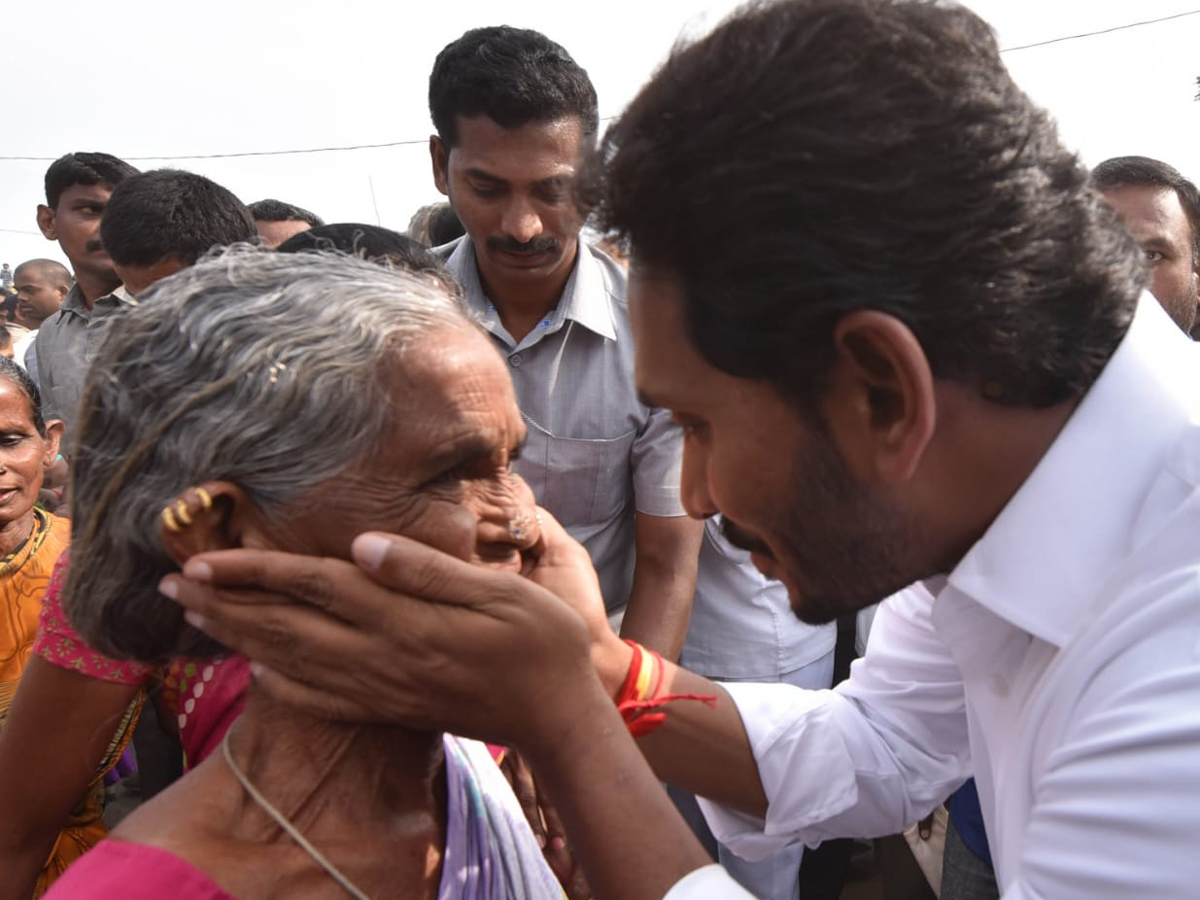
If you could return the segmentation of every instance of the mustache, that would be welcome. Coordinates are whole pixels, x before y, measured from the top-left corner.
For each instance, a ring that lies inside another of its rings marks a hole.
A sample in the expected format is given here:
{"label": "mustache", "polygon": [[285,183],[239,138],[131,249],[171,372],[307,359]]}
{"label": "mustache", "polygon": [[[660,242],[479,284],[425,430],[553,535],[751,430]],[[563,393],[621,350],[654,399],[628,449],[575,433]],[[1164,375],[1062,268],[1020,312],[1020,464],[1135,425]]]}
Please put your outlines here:
{"label": "mustache", "polygon": [[769,559],[775,560],[774,555],[762,541],[726,517],[721,517],[720,530],[724,538],[732,545],[743,550],[761,555]]}
{"label": "mustache", "polygon": [[516,254],[527,254],[531,255],[542,252],[557,250],[559,245],[555,238],[548,236],[537,236],[526,242],[519,242],[512,238],[490,237],[486,242],[489,249]]}
{"label": "mustache", "polygon": [[102,251],[104,248],[100,239],[93,239],[88,241],[87,241],[84,248],[86,252],[93,252]]}

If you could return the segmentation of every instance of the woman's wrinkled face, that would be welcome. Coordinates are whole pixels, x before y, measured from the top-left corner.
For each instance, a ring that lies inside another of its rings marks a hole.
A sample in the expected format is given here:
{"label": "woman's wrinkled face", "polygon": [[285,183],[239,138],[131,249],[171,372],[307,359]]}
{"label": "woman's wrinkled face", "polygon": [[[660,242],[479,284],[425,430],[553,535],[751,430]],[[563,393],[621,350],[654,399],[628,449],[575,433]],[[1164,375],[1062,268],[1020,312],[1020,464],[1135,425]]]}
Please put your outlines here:
{"label": "woman's wrinkled face", "polygon": [[394,429],[381,452],[320,490],[293,519],[290,538],[280,542],[285,549],[348,558],[350,542],[360,533],[371,530],[402,534],[482,565],[515,571],[523,569],[523,553],[534,547],[540,536],[532,493],[522,479],[510,471],[526,435],[508,371],[486,336],[467,327],[438,329],[407,350],[395,369],[392,395],[400,398],[393,409]]}

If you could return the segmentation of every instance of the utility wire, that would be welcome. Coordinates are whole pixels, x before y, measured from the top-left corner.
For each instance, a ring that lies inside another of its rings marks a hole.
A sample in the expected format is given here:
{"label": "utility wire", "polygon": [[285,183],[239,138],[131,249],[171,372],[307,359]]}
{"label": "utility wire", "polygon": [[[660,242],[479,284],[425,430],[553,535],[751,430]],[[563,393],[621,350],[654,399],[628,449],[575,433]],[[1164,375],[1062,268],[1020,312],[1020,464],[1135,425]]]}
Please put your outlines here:
{"label": "utility wire", "polygon": [[[426,144],[428,139],[329,147],[263,151],[254,151],[162,156],[125,156],[121,158],[127,161],[161,161],[273,156],[332,152],[395,147],[409,145]],[[54,161],[58,157],[16,156],[0,156],[0,160],[43,161]]]}
{"label": "utility wire", "polygon": [[[421,139],[369,144],[297,149],[158,156],[137,156],[123,157],[126,161],[137,162],[263,157],[388,148],[403,146],[423,145],[427,143],[427,139]],[[1096,36],[1179,19],[1200,14],[1200,8],[1157,18],[1143,20],[1094,31],[1075,34],[1001,49],[1001,53],[1013,52]],[[23,161],[52,162],[58,157],[14,156],[0,155],[0,161]],[[605,121],[614,118],[610,116],[601,120]]]}
{"label": "utility wire", "polygon": [[1000,53],[1013,52],[1073,40],[1112,33],[1143,26],[1169,21],[1200,14],[1200,8],[1153,19],[1139,21],[1100,30],[1064,36],[1037,42],[1001,49]]}

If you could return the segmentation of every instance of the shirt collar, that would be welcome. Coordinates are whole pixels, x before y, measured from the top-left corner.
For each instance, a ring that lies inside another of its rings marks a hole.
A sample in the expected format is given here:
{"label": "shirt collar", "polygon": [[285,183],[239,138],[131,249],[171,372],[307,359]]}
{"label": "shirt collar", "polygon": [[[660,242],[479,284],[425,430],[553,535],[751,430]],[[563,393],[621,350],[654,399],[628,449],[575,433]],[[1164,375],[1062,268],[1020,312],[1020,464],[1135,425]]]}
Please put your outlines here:
{"label": "shirt collar", "polygon": [[1136,545],[1136,528],[1145,500],[1183,430],[1189,426],[1196,403],[1192,397],[1200,380],[1200,359],[1195,348],[1149,295],[1143,293],[1131,325],[1119,347],[1035,469],[984,534],[949,575],[949,584],[1033,636],[1060,647],[1082,625],[1087,613],[1103,594],[1103,585]]}
{"label": "shirt collar", "polygon": [[85,300],[81,289],[77,283],[72,286],[60,307],[61,311],[69,313],[77,313],[87,317],[90,313]]}
{"label": "shirt collar", "polygon": [[100,297],[93,303],[93,307],[89,308],[77,282],[72,286],[60,307],[60,311],[71,314],[75,314],[89,320],[96,303],[109,297],[115,298],[120,305],[136,305],[136,300],[126,290],[124,285],[120,285],[110,293]]}
{"label": "shirt collar", "polygon": [[[616,340],[616,333],[611,306],[601,270],[588,245],[580,239],[576,260],[556,308],[548,314],[545,329],[547,333],[558,330],[566,320],[572,320],[609,340]],[[470,238],[463,236],[446,259],[447,266],[463,287],[468,308],[484,322],[496,315],[484,292],[479,276],[474,249]]]}

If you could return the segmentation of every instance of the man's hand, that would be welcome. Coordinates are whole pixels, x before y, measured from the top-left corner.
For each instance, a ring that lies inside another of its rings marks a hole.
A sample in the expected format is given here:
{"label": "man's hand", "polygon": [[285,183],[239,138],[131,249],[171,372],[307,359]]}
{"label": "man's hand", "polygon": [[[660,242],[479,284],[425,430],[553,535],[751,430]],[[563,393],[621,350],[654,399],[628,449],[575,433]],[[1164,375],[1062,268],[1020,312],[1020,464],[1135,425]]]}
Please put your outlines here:
{"label": "man's hand", "polygon": [[[580,556],[559,542],[566,533],[543,512],[549,535],[529,578],[473,565],[403,537],[371,533],[357,537],[352,550],[356,564],[266,551],[235,550],[201,554],[186,563],[182,575],[165,578],[161,590],[188,608],[190,620],[218,640],[255,660],[259,683],[278,698],[320,716],[347,720],[397,723],[521,745],[572,716],[572,694],[593,689],[588,630],[576,609],[594,621],[602,604],[593,571],[579,571]],[[571,593],[569,606],[546,587]]]}
{"label": "man's hand", "polygon": [[564,827],[553,804],[539,786],[533,773],[520,753],[509,749],[499,765],[513,790],[549,866],[563,887],[569,900],[585,900],[592,895],[587,881],[571,850]]}

